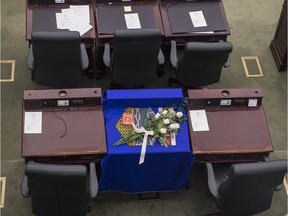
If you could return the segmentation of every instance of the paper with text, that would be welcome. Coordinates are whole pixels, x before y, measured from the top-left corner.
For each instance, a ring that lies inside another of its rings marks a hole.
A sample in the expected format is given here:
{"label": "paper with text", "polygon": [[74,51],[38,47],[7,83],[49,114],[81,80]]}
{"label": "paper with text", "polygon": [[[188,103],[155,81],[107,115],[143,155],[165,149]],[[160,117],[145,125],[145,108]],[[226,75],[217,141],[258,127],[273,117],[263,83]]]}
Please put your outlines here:
{"label": "paper with text", "polygon": [[207,25],[205,18],[202,11],[192,11],[194,12],[189,12],[190,17],[192,21],[193,25],[195,28],[198,27],[206,27]]}
{"label": "paper with text", "polygon": [[141,29],[141,26],[139,18],[138,13],[131,13],[127,14],[124,14],[126,23],[127,29]]}
{"label": "paper with text", "polygon": [[90,25],[90,14],[89,5],[70,5],[70,7],[69,8],[61,9],[61,13],[56,13],[56,19],[57,29],[67,29],[71,31],[78,31],[81,36],[91,29],[92,29],[92,25]]}
{"label": "paper with text", "polygon": [[25,112],[24,121],[24,134],[38,134],[42,133],[42,112]]}
{"label": "paper with text", "polygon": [[209,127],[207,119],[206,112],[205,110],[191,110],[189,111],[190,115],[190,119],[192,124],[192,127],[193,131],[209,131]]}

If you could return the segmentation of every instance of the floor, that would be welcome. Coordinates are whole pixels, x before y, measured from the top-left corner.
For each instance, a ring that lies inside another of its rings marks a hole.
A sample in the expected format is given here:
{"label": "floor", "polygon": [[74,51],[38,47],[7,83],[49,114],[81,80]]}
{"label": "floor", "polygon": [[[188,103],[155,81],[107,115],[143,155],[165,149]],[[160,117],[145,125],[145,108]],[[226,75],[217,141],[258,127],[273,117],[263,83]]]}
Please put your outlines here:
{"label": "floor", "polygon": [[[227,40],[233,43],[233,52],[231,56],[231,66],[223,71],[220,83],[209,86],[209,88],[261,88],[264,95],[263,101],[269,128],[275,151],[269,155],[273,159],[287,158],[287,71],[278,72],[269,47],[274,34],[282,7],[283,0],[243,0],[239,1],[223,0],[231,32]],[[32,215],[30,199],[22,198],[19,187],[24,169],[24,162],[21,156],[21,135],[22,115],[21,111],[23,90],[44,88],[30,81],[30,72],[27,68],[26,61],[28,50],[28,43],[25,38],[25,0],[1,0],[1,59],[6,61],[1,61],[1,168],[1,176],[6,178],[6,184],[4,208],[1,208],[1,216],[25,216]],[[203,166],[196,165],[191,169],[190,189],[171,193],[161,193],[159,200],[139,201],[137,195],[110,192],[99,193],[92,203],[92,212],[88,215],[119,216],[140,216],[144,215],[157,216],[161,215],[194,216],[203,215],[218,211],[207,191],[205,177],[203,173]],[[258,216],[283,216],[287,214],[287,192],[283,190],[274,194],[272,205],[270,209]],[[244,56],[258,56],[264,76],[256,78],[247,78],[240,58]],[[84,79],[78,87],[101,87],[103,91],[109,87],[109,72],[107,72],[102,80]],[[172,73],[167,66],[165,74],[149,87],[160,87],[167,88],[168,76]],[[14,64],[15,72],[11,79],[10,71]]]}

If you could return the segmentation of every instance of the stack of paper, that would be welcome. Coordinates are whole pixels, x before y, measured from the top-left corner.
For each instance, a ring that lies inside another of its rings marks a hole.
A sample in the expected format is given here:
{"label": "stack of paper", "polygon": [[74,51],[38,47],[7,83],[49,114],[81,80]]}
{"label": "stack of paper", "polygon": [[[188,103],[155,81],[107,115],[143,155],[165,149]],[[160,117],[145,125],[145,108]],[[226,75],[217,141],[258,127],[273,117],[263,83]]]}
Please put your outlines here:
{"label": "stack of paper", "polygon": [[61,9],[61,13],[56,13],[57,30],[58,29],[68,29],[71,31],[77,31],[79,32],[81,36],[92,28],[90,24],[90,22],[89,5],[84,5],[78,6],[74,5],[70,5],[70,8]]}

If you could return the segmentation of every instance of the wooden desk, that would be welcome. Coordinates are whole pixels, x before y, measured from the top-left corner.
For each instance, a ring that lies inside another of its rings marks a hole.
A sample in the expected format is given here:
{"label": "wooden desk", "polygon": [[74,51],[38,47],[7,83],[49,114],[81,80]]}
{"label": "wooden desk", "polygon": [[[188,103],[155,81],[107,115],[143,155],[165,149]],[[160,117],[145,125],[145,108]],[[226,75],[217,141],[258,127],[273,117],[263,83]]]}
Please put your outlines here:
{"label": "wooden desk", "polygon": [[[191,2],[185,1],[161,1],[160,5],[160,9],[165,35],[165,44],[170,45],[171,40],[175,40],[178,45],[183,45],[187,42],[192,41],[217,41],[222,40],[226,41],[228,35],[230,35],[230,31],[224,8],[222,0],[206,0],[204,1]],[[188,13],[193,11],[202,11],[206,21],[208,27],[202,27],[194,28],[191,19]],[[203,33],[208,31],[213,31],[213,33]],[[179,27],[181,28],[176,29],[172,26]]]}
{"label": "wooden desk", "polygon": [[274,37],[270,44],[270,49],[274,58],[278,71],[285,71],[287,68],[287,0],[285,0],[283,4],[282,9],[277,26],[274,36]]}
{"label": "wooden desk", "polygon": [[[55,12],[59,12],[60,13],[62,9],[71,7],[69,4],[51,4],[47,5],[43,4],[39,5],[32,5],[28,4],[28,0],[26,0],[26,39],[31,43],[31,35],[32,31],[70,31],[68,30],[61,30],[57,29]],[[89,4],[90,12],[90,24],[92,25],[92,29],[87,32],[83,35],[81,37],[82,42],[85,43],[86,48],[88,53],[89,60],[88,77],[94,77],[95,71],[95,61],[94,54],[93,50],[96,36],[95,31],[95,26],[94,13],[93,9],[92,4]]]}
{"label": "wooden desk", "polygon": [[[22,155],[27,161],[32,160],[40,162],[53,163],[83,163],[91,161],[98,161],[107,153],[106,146],[106,142],[103,113],[101,103],[101,89],[95,88],[88,88],[84,89],[48,90],[34,90],[24,91],[23,104],[23,118],[22,141]],[[32,122],[40,119],[29,118],[28,115],[40,113],[42,122],[38,128],[42,128],[42,131],[36,131]]]}
{"label": "wooden desk", "polygon": [[[95,56],[96,56],[97,73],[101,78],[101,73],[103,73],[105,67],[103,62],[104,44],[109,42],[112,47],[113,45],[113,37],[115,29],[127,29],[124,17],[124,13],[138,13],[140,22],[142,28],[160,28],[164,36],[164,34],[158,2],[154,1],[146,1],[144,2],[116,2],[112,4],[104,3],[106,4],[96,3],[94,10],[95,10],[96,28],[97,41],[96,46],[97,47]],[[124,12],[124,6],[131,6],[131,12]],[[100,27],[105,25],[105,29],[103,32],[103,28]]]}
{"label": "wooden desk", "polygon": [[[192,150],[196,161],[200,162],[248,161],[262,160],[263,156],[268,156],[269,153],[273,151],[273,147],[270,136],[262,102],[263,95],[260,89],[229,89],[225,90],[219,89],[210,90],[207,89],[203,90],[188,90],[189,103],[189,124],[190,136],[192,144]],[[196,117],[192,117],[192,122],[191,119],[192,114],[190,111],[199,111],[204,110],[208,124],[209,130],[196,130],[197,124]]]}

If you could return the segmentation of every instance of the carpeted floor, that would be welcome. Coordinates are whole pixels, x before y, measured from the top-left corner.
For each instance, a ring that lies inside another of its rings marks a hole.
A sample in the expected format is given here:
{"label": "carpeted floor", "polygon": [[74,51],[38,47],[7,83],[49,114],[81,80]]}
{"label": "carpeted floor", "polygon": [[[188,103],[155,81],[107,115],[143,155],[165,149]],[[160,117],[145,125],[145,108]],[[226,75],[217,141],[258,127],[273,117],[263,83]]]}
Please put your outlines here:
{"label": "carpeted floor", "polygon": [[[244,0],[238,1],[234,0],[223,0],[231,32],[227,40],[233,43],[233,52],[231,56],[231,66],[223,71],[220,83],[209,86],[209,88],[247,88],[258,87],[262,89],[264,96],[263,101],[270,132],[275,151],[269,156],[273,159],[287,158],[287,72],[278,72],[269,47],[275,31],[282,7],[283,0]],[[28,50],[28,43],[25,37],[25,0],[1,0],[1,59],[10,61],[1,63],[1,79],[10,79],[10,70],[13,64],[10,60],[15,60],[15,67],[14,82],[1,82],[1,176],[6,178],[6,188],[4,208],[1,208],[1,216],[25,216],[32,215],[30,199],[25,199],[21,197],[19,185],[24,171],[24,161],[21,157],[21,135],[22,115],[21,111],[23,90],[44,88],[30,81],[30,72],[27,68],[26,61]],[[206,183],[202,165],[194,165],[191,171],[190,189],[173,193],[160,193],[161,200],[139,201],[136,195],[107,192],[98,194],[92,204],[93,209],[90,215],[117,216],[133,216],[137,215],[164,216],[198,216],[218,211],[207,192]],[[258,216],[283,216],[287,214],[287,192],[283,190],[274,194],[271,209]],[[240,58],[244,56],[258,56],[264,76],[256,78],[247,78]],[[102,80],[84,79],[78,87],[101,87],[103,91],[109,87],[109,72],[107,72]],[[147,87],[167,87],[168,76],[172,73],[167,64],[165,75]]]}

